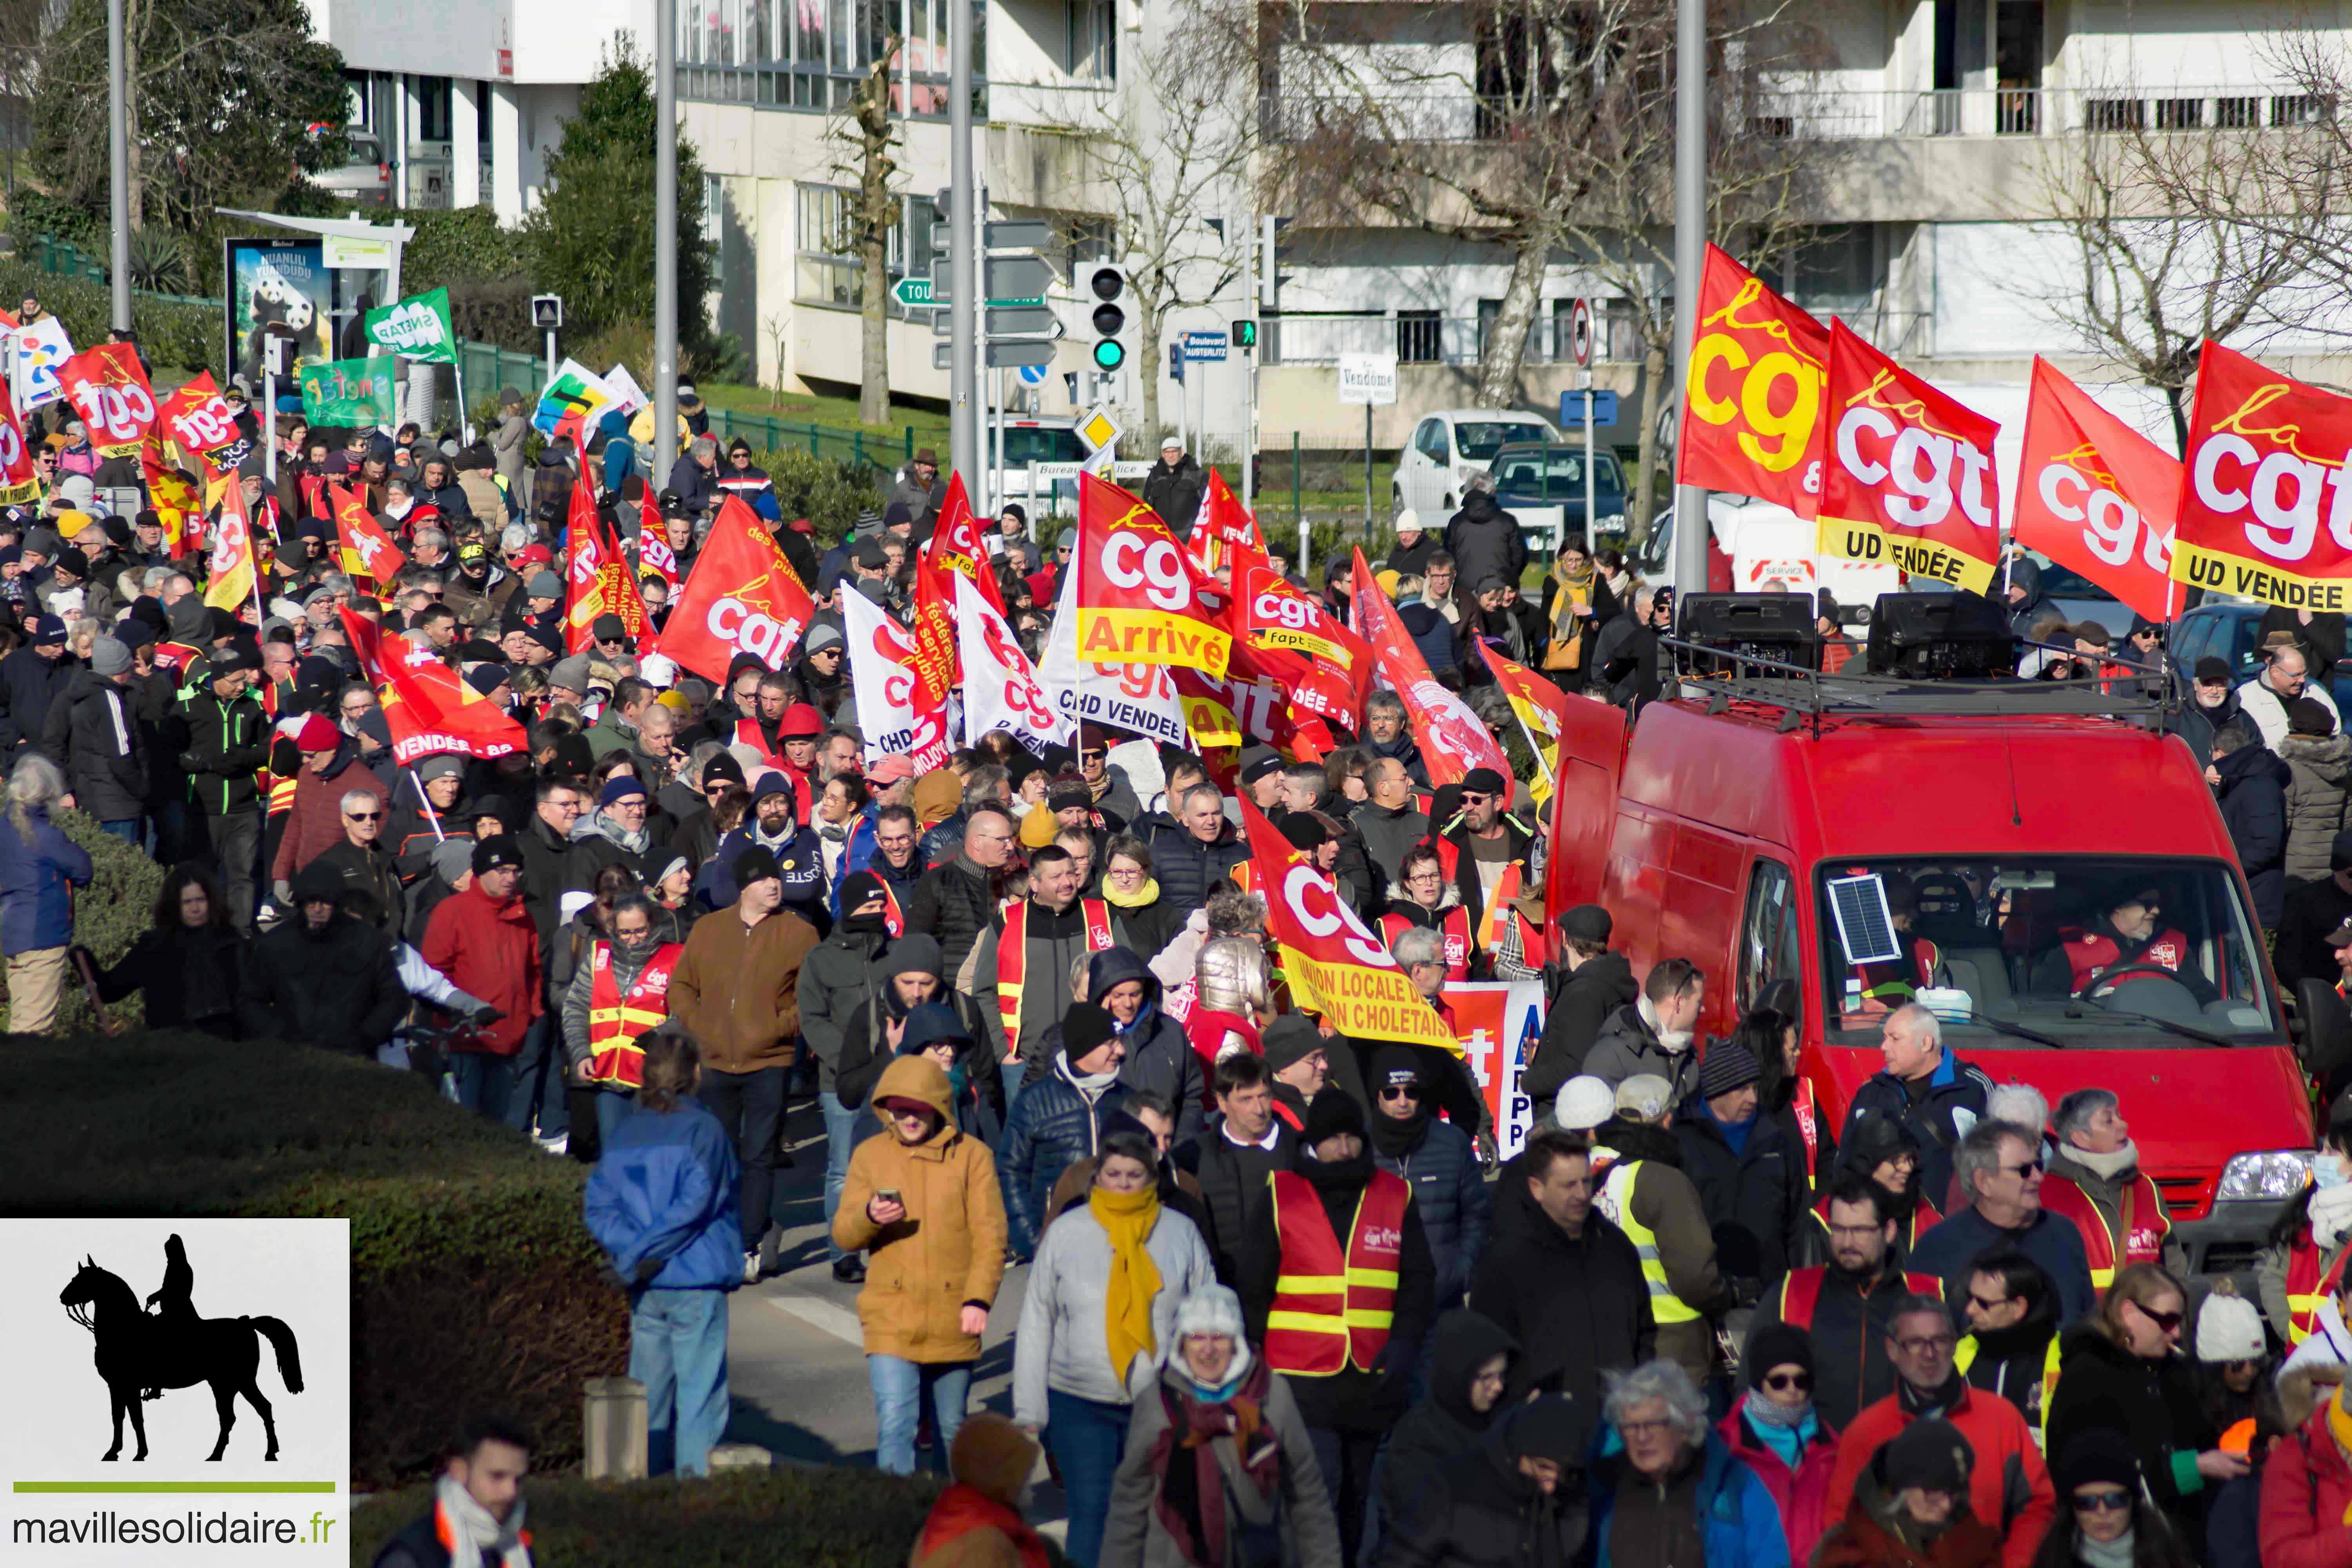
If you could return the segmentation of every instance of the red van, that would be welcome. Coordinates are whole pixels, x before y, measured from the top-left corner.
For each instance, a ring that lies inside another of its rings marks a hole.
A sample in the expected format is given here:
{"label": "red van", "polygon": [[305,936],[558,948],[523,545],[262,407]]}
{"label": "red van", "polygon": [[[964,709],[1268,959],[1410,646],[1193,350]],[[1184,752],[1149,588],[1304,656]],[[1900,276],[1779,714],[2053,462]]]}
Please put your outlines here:
{"label": "red van", "polygon": [[[1874,676],[1801,676],[1739,661],[1731,675],[1681,682],[1682,698],[1649,704],[1631,725],[1617,707],[1571,697],[1548,880],[1549,909],[1604,904],[1637,977],[1667,956],[1697,961],[1709,982],[1701,1034],[1723,1034],[1777,982],[1793,981],[1802,999],[1802,1068],[1834,1131],[1859,1087],[1881,1068],[1880,1023],[1906,994],[1901,977],[1936,984],[1945,1044],[1999,1082],[2028,1081],[2055,1102],[2079,1087],[2114,1089],[2197,1272],[2227,1273],[2248,1268],[2283,1202],[2303,1187],[2313,1142],[2312,1100],[2228,834],[2191,752],[2163,730],[2158,703],[2065,683],[1960,684]],[[2105,913],[2132,900],[2153,910],[2166,966],[2145,963],[2093,974],[2084,994],[2071,951]]]}

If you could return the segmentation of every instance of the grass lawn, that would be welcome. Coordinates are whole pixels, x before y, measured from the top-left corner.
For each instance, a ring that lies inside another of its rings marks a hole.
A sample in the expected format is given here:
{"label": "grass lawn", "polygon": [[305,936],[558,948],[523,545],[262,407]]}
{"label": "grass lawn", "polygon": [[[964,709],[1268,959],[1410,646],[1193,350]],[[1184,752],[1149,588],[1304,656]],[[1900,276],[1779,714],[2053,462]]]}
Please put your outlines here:
{"label": "grass lawn", "polygon": [[835,428],[896,435],[902,428],[912,426],[919,445],[945,445],[950,432],[947,414],[915,405],[893,404],[891,422],[881,426],[866,426],[857,417],[857,399],[792,393],[779,394],[766,387],[702,381],[697,388],[706,402],[714,406],[798,424],[814,424]]}

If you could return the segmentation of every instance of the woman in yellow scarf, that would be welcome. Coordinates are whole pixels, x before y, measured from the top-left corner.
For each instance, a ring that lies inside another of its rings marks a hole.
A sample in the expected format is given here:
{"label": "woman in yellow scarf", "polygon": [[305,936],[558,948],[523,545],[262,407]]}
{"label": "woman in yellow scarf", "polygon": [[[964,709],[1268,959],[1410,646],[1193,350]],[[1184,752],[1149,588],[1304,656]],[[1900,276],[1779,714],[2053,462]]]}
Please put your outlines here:
{"label": "woman in yellow scarf", "polygon": [[[1014,1345],[1013,1413],[1016,1422],[1043,1435],[1064,1479],[1071,1526],[1065,1552],[1073,1563],[1091,1568],[1100,1546],[1113,1484],[1125,1447],[1135,1391],[1150,1389],[1158,1375],[1160,1348],[1174,1338],[1176,1306],[1190,1293],[1215,1283],[1206,1244],[1189,1218],[1159,1202],[1159,1151],[1137,1123],[1114,1113],[1100,1142],[1095,1181],[1082,1207],[1075,1202],[1045,1226],[1032,1264]],[[1079,1037],[1109,1026],[1107,1014],[1080,1003],[1072,1008]],[[1031,1089],[1022,1100],[1052,1102],[1066,1086],[1058,1075]]]}
{"label": "woman in yellow scarf", "polygon": [[1606,580],[1595,569],[1583,535],[1568,534],[1546,578],[1542,607],[1551,634],[1540,663],[1545,670],[1579,670],[1583,668],[1590,637],[1621,608]]}

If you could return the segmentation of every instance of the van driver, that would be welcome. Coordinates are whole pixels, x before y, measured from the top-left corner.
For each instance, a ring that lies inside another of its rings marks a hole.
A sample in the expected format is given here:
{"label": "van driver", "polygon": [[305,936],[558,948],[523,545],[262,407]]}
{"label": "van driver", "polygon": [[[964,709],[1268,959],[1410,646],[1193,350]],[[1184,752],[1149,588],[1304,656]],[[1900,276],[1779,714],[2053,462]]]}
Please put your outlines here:
{"label": "van driver", "polygon": [[2119,977],[2133,972],[2159,971],[2188,981],[2182,971],[2189,959],[2189,942],[2182,931],[2161,923],[2161,899],[2156,889],[2143,886],[2116,899],[2092,924],[2064,928],[2061,933],[2062,947],[2071,970],[2070,993],[2081,996],[2105,977]]}

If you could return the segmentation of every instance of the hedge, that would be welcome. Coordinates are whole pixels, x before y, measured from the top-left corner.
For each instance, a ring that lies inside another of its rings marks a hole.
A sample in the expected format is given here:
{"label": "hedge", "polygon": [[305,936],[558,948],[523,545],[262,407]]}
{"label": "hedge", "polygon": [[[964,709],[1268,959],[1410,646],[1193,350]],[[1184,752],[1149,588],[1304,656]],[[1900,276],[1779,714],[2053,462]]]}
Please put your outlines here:
{"label": "hedge", "polygon": [[[138,848],[105,831],[96,817],[77,810],[54,812],[52,820],[65,835],[92,857],[94,875],[91,884],[74,895],[74,941],[89,949],[101,967],[117,962],[152,925],[152,908],[164,880],[166,870]],[[69,974],[57,1026],[68,1033],[95,1027],[96,1020],[79,976]],[[122,1027],[136,1028],[143,1020],[143,997],[137,994],[108,1006],[109,1020]]]}
{"label": "hedge", "polygon": [[[211,367],[217,371],[217,356],[224,349],[224,318],[218,303],[187,304],[136,293],[132,300],[133,331],[142,350],[156,367],[193,371]],[[61,320],[77,349],[106,342],[112,318],[109,287],[87,279],[47,272],[22,257],[26,239],[18,237],[19,258],[0,260],[0,293],[11,310],[28,293],[37,298],[47,310]]]}
{"label": "hedge", "polygon": [[[720,1472],[706,1479],[609,1483],[534,1474],[524,1485],[534,1560],[576,1568],[701,1568],[713,1563],[741,1568],[904,1568],[940,1481],[935,1477],[890,1477],[870,1469],[780,1466],[772,1468]],[[368,1500],[354,1514],[350,1532],[353,1564],[366,1565],[385,1542],[429,1507],[429,1489],[417,1487]],[[1048,1541],[1052,1561],[1066,1561]]]}
{"label": "hedge", "polygon": [[272,1042],[223,1043],[187,1032],[10,1040],[11,1092],[0,1101],[0,1146],[9,1149],[11,1180],[0,1193],[0,1211],[33,1215],[348,1217],[352,1223],[353,1324],[352,1481],[380,1487],[428,1474],[462,1418],[488,1408],[510,1412],[543,1436],[546,1466],[575,1461],[580,1452],[582,1381],[626,1370],[627,1313],[581,1222],[583,1167],[542,1154],[521,1135],[457,1109],[423,1078],[316,1047]]}

